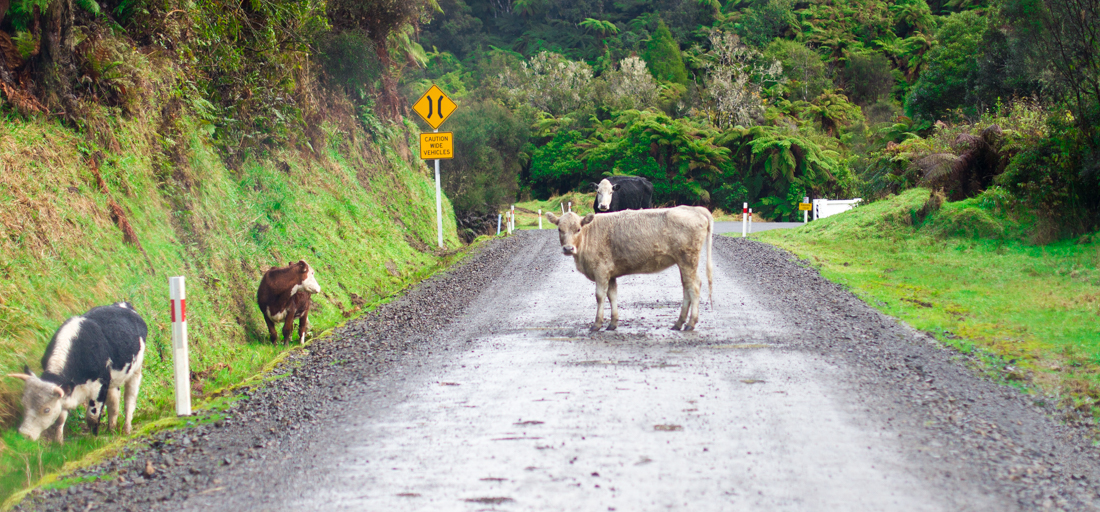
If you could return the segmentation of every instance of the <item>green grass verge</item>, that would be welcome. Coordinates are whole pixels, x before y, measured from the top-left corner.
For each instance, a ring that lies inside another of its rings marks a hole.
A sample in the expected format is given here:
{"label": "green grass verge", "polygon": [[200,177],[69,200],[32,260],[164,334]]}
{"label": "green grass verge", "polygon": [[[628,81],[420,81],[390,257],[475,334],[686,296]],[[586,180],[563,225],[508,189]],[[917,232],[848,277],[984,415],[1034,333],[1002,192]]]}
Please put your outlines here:
{"label": "green grass verge", "polygon": [[867,303],[960,350],[992,356],[990,369],[1009,379],[1059,396],[1063,404],[1094,415],[1098,413],[1097,398],[1100,394],[1100,268],[1100,236],[1094,235],[1037,246],[1025,242],[1038,224],[1034,219],[1009,213],[1003,193],[995,189],[973,199],[947,204],[922,220],[920,211],[930,197],[927,190],[917,189],[794,229],[763,232],[752,236],[809,260],[829,279],[846,286]]}

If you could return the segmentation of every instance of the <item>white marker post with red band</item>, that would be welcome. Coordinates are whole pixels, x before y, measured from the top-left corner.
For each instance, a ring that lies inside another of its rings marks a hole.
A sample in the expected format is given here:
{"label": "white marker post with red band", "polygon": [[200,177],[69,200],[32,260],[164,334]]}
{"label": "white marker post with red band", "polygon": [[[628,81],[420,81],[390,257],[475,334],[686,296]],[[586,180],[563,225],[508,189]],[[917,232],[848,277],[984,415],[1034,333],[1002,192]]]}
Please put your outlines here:
{"label": "white marker post with red band", "polygon": [[747,232],[748,212],[747,202],[743,203],[742,222],[742,236],[743,238],[747,236]]}
{"label": "white marker post with red band", "polygon": [[749,208],[748,215],[748,232],[752,234],[752,223],[753,219],[752,210],[753,209]]}
{"label": "white marker post with red band", "polygon": [[176,411],[178,416],[187,416],[191,414],[189,357],[188,353],[186,311],[185,277],[180,276],[175,277],[169,277],[171,321],[172,325],[172,345],[175,380],[175,395]]}

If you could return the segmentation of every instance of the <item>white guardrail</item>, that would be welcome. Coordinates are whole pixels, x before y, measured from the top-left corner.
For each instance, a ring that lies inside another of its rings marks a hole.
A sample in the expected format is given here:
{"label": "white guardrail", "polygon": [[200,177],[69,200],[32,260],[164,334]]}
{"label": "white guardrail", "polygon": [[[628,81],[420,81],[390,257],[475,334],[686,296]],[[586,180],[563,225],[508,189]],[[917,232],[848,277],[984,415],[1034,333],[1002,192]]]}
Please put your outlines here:
{"label": "white guardrail", "polygon": [[815,220],[831,216],[851,209],[861,202],[861,198],[842,200],[816,199],[812,200],[812,218]]}

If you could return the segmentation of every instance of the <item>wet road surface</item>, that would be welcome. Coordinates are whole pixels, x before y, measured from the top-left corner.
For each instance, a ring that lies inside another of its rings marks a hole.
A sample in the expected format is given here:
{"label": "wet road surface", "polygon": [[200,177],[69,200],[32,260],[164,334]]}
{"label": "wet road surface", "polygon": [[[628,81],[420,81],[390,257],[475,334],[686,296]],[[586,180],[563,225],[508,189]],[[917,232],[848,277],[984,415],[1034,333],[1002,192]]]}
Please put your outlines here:
{"label": "wet road surface", "polygon": [[[620,278],[621,322],[618,332],[590,334],[586,329],[594,314],[593,285],[575,270],[571,259],[562,256],[552,233],[524,248],[531,253],[515,262],[535,270],[514,281],[496,282],[445,337],[464,346],[457,358],[429,357],[407,375],[374,383],[367,398],[350,405],[311,449],[322,464],[275,489],[264,485],[251,497],[272,510],[318,509],[335,510],[727,510],[748,508],[772,510],[1004,510],[1003,501],[963,487],[943,496],[941,478],[930,478],[922,462],[909,458],[898,434],[864,410],[857,395],[848,392],[844,365],[783,346],[795,333],[783,327],[782,312],[759,307],[727,264],[716,269],[714,301],[705,305],[696,333],[670,331],[683,297],[676,271]],[[296,472],[276,465],[267,467],[273,475]],[[248,503],[229,498],[224,511]],[[297,453],[282,463],[301,466]],[[264,483],[264,474],[250,476]]]}

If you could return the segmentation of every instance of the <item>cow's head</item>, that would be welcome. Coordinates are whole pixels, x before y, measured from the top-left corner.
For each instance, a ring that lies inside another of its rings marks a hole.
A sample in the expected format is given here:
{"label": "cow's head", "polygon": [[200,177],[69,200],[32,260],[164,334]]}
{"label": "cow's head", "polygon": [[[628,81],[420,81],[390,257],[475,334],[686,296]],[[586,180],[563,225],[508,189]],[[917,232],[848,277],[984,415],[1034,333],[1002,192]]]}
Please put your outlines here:
{"label": "cow's head", "polygon": [[604,178],[600,183],[595,185],[597,194],[596,199],[596,209],[600,211],[607,211],[610,209],[613,192],[618,190],[620,186],[619,184],[612,185],[610,181]]}
{"label": "cow's head", "polygon": [[295,285],[290,295],[293,295],[300,291],[312,294],[320,293],[321,289],[315,278],[313,269],[302,259],[297,262],[290,265],[291,270],[297,274],[299,284]]}
{"label": "cow's head", "polygon": [[595,215],[591,213],[585,216],[583,219],[573,212],[566,213],[560,217],[551,212],[547,214],[550,222],[558,226],[559,236],[562,247],[563,254],[567,256],[571,256],[576,255],[580,242],[582,227],[589,224],[595,219]]}
{"label": "cow's head", "polygon": [[33,374],[27,366],[22,374],[11,374],[7,376],[25,380],[25,386],[21,401],[24,408],[24,419],[18,431],[32,440],[37,440],[43,431],[55,423],[62,411],[62,400],[66,395],[66,391],[56,384],[42,380]]}

